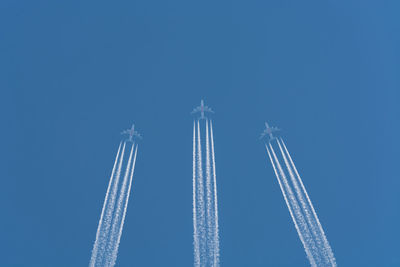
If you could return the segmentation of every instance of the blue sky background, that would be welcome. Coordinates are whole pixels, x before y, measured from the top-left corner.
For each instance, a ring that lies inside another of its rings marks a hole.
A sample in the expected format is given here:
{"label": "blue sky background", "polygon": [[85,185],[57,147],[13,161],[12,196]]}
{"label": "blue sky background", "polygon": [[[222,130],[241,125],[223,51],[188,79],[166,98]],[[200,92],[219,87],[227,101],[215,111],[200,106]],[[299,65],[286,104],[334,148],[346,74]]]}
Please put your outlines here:
{"label": "blue sky background", "polygon": [[213,116],[215,138],[220,220],[221,266],[307,266],[308,262],[291,220],[263,146],[258,137],[266,120],[283,129],[282,134],[302,176],[340,266],[400,266],[399,246],[400,230],[400,178],[398,174],[399,124],[400,22],[398,1],[150,1],[19,1],[3,0],[0,4],[0,101],[1,131],[0,244],[1,266],[87,266],[108,181],[120,137],[119,132],[134,122],[145,138],[140,145],[131,198],[117,262],[117,266],[192,266],[192,119],[189,111],[203,99],[217,112]]}

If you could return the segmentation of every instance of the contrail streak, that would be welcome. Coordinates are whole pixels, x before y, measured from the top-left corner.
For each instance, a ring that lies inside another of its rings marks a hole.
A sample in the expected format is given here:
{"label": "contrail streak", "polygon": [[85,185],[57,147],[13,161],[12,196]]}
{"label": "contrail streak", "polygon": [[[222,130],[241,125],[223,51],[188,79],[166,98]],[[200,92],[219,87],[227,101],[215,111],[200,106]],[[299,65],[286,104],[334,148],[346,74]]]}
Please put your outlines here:
{"label": "contrail streak", "polygon": [[206,193],[207,201],[206,205],[207,217],[207,237],[208,259],[209,264],[214,261],[214,233],[215,235],[214,227],[215,223],[214,221],[214,217],[212,205],[212,201],[213,195],[212,197],[211,182],[211,169],[210,154],[209,131],[208,124],[208,120],[206,120],[206,132],[205,130],[206,136]]}
{"label": "contrail streak", "polygon": [[205,152],[205,158],[204,162],[205,166],[204,174],[203,172],[202,145],[200,127],[200,120],[194,121],[193,132],[193,223],[194,231],[193,235],[194,241],[194,267],[206,266],[219,267],[219,242],[218,211],[217,189],[215,165],[214,143],[212,127],[212,122],[207,119],[205,121]]}
{"label": "contrail streak", "polygon": [[122,210],[123,203],[126,193],[126,189],[128,181],[130,168],[131,163],[132,159],[134,145],[133,144],[131,149],[130,154],[126,168],[125,173],[120,190],[115,213],[114,214],[113,222],[110,235],[109,238],[109,242],[107,248],[108,253],[107,254],[107,260],[106,258],[107,265],[105,266],[114,266],[112,265],[114,249],[116,245],[118,235],[117,231],[119,226],[121,222]]}
{"label": "contrail streak", "polygon": [[112,189],[110,195],[110,200],[107,204],[105,217],[104,220],[104,229],[101,233],[101,240],[104,240],[104,242],[100,242],[100,246],[98,252],[97,258],[95,262],[95,266],[104,266],[105,261],[106,261],[105,257],[106,241],[109,234],[110,229],[111,225],[113,212],[114,210],[117,193],[121,171],[123,161],[125,152],[126,142],[124,142],[115,177],[115,181],[113,181]]}
{"label": "contrail streak", "polygon": [[324,260],[326,261],[325,264],[329,264],[329,258],[325,253],[321,238],[317,231],[318,231],[316,226],[313,221],[312,214],[311,216],[309,208],[304,198],[301,190],[294,174],[290,164],[289,163],[285,153],[282,148],[282,147],[280,142],[278,138],[277,141],[278,145],[286,166],[288,170],[290,178],[295,189],[296,194],[298,199],[299,200],[306,217],[309,227],[316,240],[319,251],[323,257]]}
{"label": "contrail streak", "polygon": [[193,128],[193,225],[194,253],[194,259],[195,267],[200,267],[200,258],[199,243],[199,239],[197,225],[197,204],[196,197],[197,199],[196,192],[197,192],[196,185],[196,128],[195,123],[194,121]]}
{"label": "contrail streak", "polygon": [[200,134],[200,124],[198,120],[197,123],[197,158],[198,180],[198,191],[197,191],[199,199],[198,198],[199,206],[198,204],[199,212],[199,231],[201,239],[200,246],[201,244],[200,251],[201,259],[200,261],[202,266],[205,266],[207,259],[206,259],[205,224],[204,198],[203,172],[202,165],[202,154]]}
{"label": "contrail streak", "polygon": [[104,215],[107,205],[110,192],[110,189],[112,185],[117,164],[119,156],[120,156],[120,151],[122,142],[120,142],[115,160],[110,178],[103,206],[100,217],[96,234],[96,237],[89,266],[93,267],[95,266],[98,250],[99,242],[105,242],[105,240],[102,240],[100,236],[101,232],[103,229],[103,219]]}
{"label": "contrail streak", "polygon": [[310,207],[317,225],[320,232],[321,236],[324,246],[325,253],[327,253],[331,264],[333,266],[337,266],[335,257],[327,239],[321,224],[319,220],[315,210],[309,196],[307,192],[300,176],[295,165],[287,148],[283,140],[284,139],[280,139],[287,155],[292,166],[295,172],[297,178],[300,184],[304,194]]}
{"label": "contrail streak", "polygon": [[[115,265],[117,257],[119,245],[122,234],[125,219],[127,211],[128,203],[130,195],[133,177],[136,162],[137,152],[138,147],[136,144],[135,152],[133,162],[131,166],[130,167],[130,177],[129,181],[128,190],[126,194],[124,208],[121,221],[120,224],[118,234],[114,248],[112,256],[111,267]],[[126,168],[129,168],[129,160],[128,163],[128,167]],[[133,148],[135,145],[132,145],[132,150]]]}
{"label": "contrail streak", "polygon": [[212,121],[210,121],[210,126],[211,146],[212,163],[213,169],[213,175],[214,195],[214,224],[215,222],[214,229],[215,233],[214,234],[214,266],[217,267],[219,266],[219,259],[220,255],[219,248],[219,235],[218,214],[218,204],[217,191],[216,174],[214,146],[213,134]]}
{"label": "contrail streak", "polygon": [[[314,253],[311,251],[310,246],[313,246],[313,240],[312,240],[305,221],[302,214],[301,215],[300,209],[286,178],[286,177],[280,164],[273,149],[271,144],[269,144],[269,150],[267,146],[266,146],[268,154],[270,158],[275,173],[286,203],[288,207],[291,216],[294,223],[300,239],[303,244],[306,254],[310,262],[311,266],[318,266],[314,257]],[[286,191],[283,189],[281,179],[281,178],[285,187]],[[272,160],[271,153],[273,154],[274,161]],[[278,168],[280,176],[278,175],[277,168]],[[315,247],[314,245],[313,251],[315,251]]]}

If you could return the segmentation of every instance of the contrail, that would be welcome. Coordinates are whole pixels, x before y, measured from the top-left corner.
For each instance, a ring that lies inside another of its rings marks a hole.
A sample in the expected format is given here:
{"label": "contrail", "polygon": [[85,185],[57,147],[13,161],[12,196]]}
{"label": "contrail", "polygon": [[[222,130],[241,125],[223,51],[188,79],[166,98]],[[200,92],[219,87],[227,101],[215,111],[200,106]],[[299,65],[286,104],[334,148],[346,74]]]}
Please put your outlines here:
{"label": "contrail", "polygon": [[[115,265],[117,257],[119,245],[122,234],[125,219],[127,211],[128,203],[130,195],[133,177],[135,166],[137,154],[138,147],[136,144],[135,152],[133,162],[131,166],[130,167],[130,176],[128,190],[126,194],[124,208],[122,217],[119,228],[118,234],[114,248],[112,256],[111,267]],[[133,143],[132,148],[132,150],[135,145]],[[129,160],[128,163],[128,167],[126,168],[129,168]]]}
{"label": "contrail", "polygon": [[331,264],[333,266],[337,266],[335,257],[327,239],[321,224],[307,192],[300,176],[295,165],[287,148],[282,138],[281,137],[281,141],[286,153],[293,168],[295,172],[297,178],[301,186],[303,192],[307,199],[308,204],[310,207],[317,225],[320,232],[320,235],[322,239],[324,246],[325,253],[327,253]]}
{"label": "contrail", "polygon": [[[313,247],[313,251],[315,251],[315,246],[313,246],[313,240],[312,240],[305,221],[302,214],[301,215],[300,209],[286,178],[286,177],[280,164],[273,149],[271,144],[269,144],[269,150],[267,146],[266,146],[268,154],[270,158],[275,173],[286,203],[288,207],[291,216],[294,223],[300,239],[303,244],[306,254],[310,262],[311,266],[318,266],[313,252],[311,250],[310,246]],[[282,185],[282,180],[285,187],[285,190]],[[274,160],[272,160],[271,153],[272,153]],[[280,171],[278,175],[277,168]]]}
{"label": "contrail", "polygon": [[99,242],[103,242],[106,240],[101,240],[101,239],[100,235],[103,227],[103,219],[105,211],[107,205],[110,192],[110,188],[111,188],[114,177],[115,172],[119,156],[120,156],[120,151],[122,142],[120,142],[115,160],[110,178],[103,206],[100,217],[96,234],[96,237],[92,252],[91,258],[89,266],[93,267],[95,266],[98,250]]}
{"label": "contrail", "polygon": [[219,251],[219,235],[218,214],[218,204],[217,191],[216,174],[214,146],[213,134],[212,121],[210,121],[210,126],[211,146],[212,163],[213,169],[213,175],[214,195],[214,232],[215,230],[214,237],[214,266],[217,267],[219,266],[219,256],[220,258]]}
{"label": "contrail", "polygon": [[100,237],[102,241],[99,243],[99,247],[96,259],[93,266],[104,266],[105,258],[105,253],[107,237],[109,233],[111,225],[113,212],[114,210],[117,193],[121,171],[123,161],[125,152],[126,142],[124,142],[119,160],[117,169],[114,181],[112,187],[110,195],[110,199],[108,203],[105,211],[104,226],[104,230],[100,231]]}
{"label": "contrail", "polygon": [[211,182],[211,171],[210,152],[209,131],[208,124],[208,120],[206,120],[206,132],[205,130],[206,138],[206,193],[207,201],[206,205],[207,217],[207,238],[208,260],[210,264],[214,261],[214,237],[215,233],[214,228],[215,223],[214,220],[214,211],[212,207],[212,201],[213,195],[212,197]]}
{"label": "contrail", "polygon": [[314,224],[313,219],[308,206],[303,196],[303,194],[296,179],[290,164],[289,163],[285,153],[282,148],[280,141],[277,138],[277,142],[281,153],[285,164],[289,173],[290,178],[294,187],[297,197],[305,214],[309,227],[315,239],[320,252],[323,257],[324,260],[326,261],[325,264],[329,264],[329,258],[325,253],[321,238],[317,231],[317,226]]}
{"label": "contrail", "polygon": [[202,266],[205,266],[206,260],[207,262],[206,255],[206,251],[205,228],[205,222],[204,199],[204,190],[203,179],[202,158],[202,154],[200,134],[200,124],[198,120],[197,123],[197,155],[198,185],[198,189],[197,193],[199,198],[198,197],[199,218],[199,224],[200,242],[200,251],[201,259],[200,261]]}
{"label": "contrail", "polygon": [[194,241],[194,267],[207,266],[219,267],[219,239],[218,216],[218,209],[217,190],[215,164],[214,144],[212,126],[211,120],[205,119],[205,161],[205,172],[203,173],[202,145],[200,127],[200,120],[194,121],[193,132],[193,223],[194,231],[193,235]]}
{"label": "contrail", "polygon": [[113,256],[118,236],[118,232],[117,231],[119,226],[121,222],[122,210],[123,203],[126,193],[126,189],[128,181],[132,158],[134,146],[134,144],[133,144],[131,149],[130,154],[126,168],[125,173],[120,190],[116,208],[114,215],[111,231],[107,248],[108,254],[107,252],[106,266],[112,266]]}
{"label": "contrail", "polygon": [[[201,115],[197,120],[197,130],[196,127],[196,119],[194,123],[193,144],[193,209],[194,237],[194,267],[207,266],[219,267],[219,239],[218,216],[217,186],[216,181],[215,164],[214,145],[211,120],[206,117],[204,113],[215,113],[210,107],[204,105],[204,101],[201,99],[201,105],[193,110],[192,113],[200,113]],[[202,147],[200,129],[200,121],[205,119],[205,152],[205,158],[204,162],[205,166],[205,174],[203,171]],[[211,143],[211,152],[210,149],[210,141]]]}
{"label": "contrail", "polygon": [[195,123],[194,121],[193,128],[193,225],[194,253],[194,257],[195,267],[200,267],[200,258],[199,243],[199,239],[197,225],[197,204],[196,197],[197,199],[196,192],[197,192],[196,185],[196,128]]}

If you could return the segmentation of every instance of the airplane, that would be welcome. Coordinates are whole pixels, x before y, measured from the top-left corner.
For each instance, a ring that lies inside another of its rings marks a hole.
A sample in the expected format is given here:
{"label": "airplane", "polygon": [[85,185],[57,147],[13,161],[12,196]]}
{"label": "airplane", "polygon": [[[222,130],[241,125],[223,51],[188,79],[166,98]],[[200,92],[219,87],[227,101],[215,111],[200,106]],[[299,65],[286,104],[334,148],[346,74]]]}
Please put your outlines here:
{"label": "airplane", "polygon": [[270,127],[266,121],[265,123],[265,127],[266,127],[262,134],[261,133],[260,139],[262,139],[268,135],[269,137],[269,141],[271,141],[277,138],[275,137],[274,137],[272,133],[278,131],[282,130],[276,127]]}
{"label": "airplane", "polygon": [[132,142],[133,142],[133,138],[136,136],[137,138],[142,139],[142,137],[138,132],[134,130],[134,124],[132,124],[131,128],[123,131],[122,130],[121,134],[124,135],[126,134],[130,136],[128,137],[127,141]]}
{"label": "airplane", "polygon": [[202,99],[201,102],[200,106],[197,107],[193,109],[194,110],[190,113],[192,114],[196,113],[200,113],[201,114],[199,119],[206,119],[205,114],[204,116],[205,112],[214,113],[214,111],[210,108],[209,107],[204,105],[204,101]]}

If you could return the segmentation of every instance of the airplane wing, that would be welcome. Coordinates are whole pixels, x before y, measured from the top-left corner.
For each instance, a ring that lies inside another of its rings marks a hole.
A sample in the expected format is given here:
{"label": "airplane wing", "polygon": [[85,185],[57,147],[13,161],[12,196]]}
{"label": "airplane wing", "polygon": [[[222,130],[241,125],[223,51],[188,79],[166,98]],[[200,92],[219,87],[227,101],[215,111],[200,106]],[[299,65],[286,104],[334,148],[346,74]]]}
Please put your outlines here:
{"label": "airplane wing", "polygon": [[212,109],[207,106],[203,108],[205,109],[204,110],[207,112],[214,113],[214,111]]}
{"label": "airplane wing", "polygon": [[143,138],[139,133],[135,131],[133,135],[141,139]]}
{"label": "airplane wing", "polygon": [[197,108],[194,108],[192,112],[191,113],[191,114],[201,111],[201,108],[199,107],[195,107]]}

